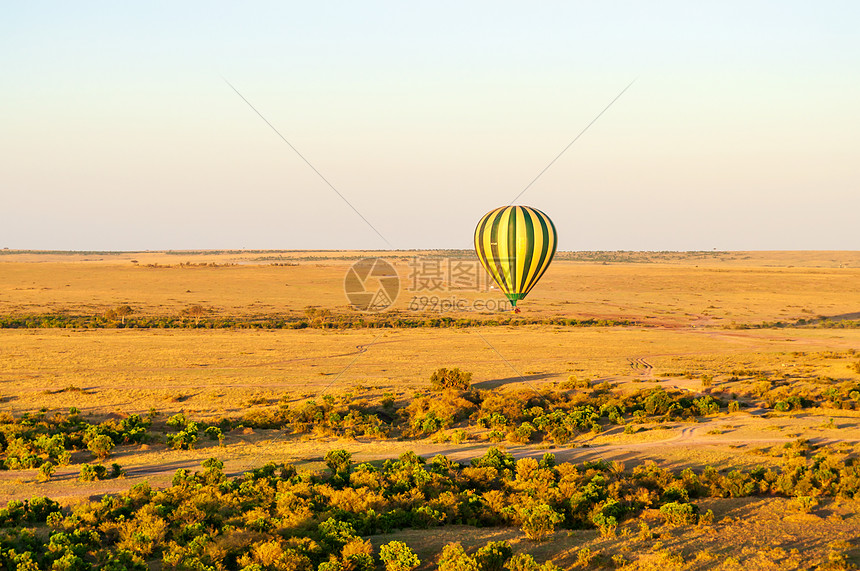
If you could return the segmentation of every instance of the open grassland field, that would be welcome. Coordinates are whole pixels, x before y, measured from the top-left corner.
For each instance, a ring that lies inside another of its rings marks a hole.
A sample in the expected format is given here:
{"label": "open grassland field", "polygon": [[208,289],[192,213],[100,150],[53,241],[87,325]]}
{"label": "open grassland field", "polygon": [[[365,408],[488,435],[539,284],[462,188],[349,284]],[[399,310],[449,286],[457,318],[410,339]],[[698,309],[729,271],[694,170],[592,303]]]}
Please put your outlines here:
{"label": "open grassland field", "polygon": [[[379,255],[393,264],[401,279],[401,293],[393,307],[396,314],[412,316],[488,317],[501,313],[473,310],[474,300],[502,300],[499,290],[489,290],[483,269],[473,282],[454,283],[447,271],[457,259],[476,269],[477,261],[472,252],[399,252],[395,253],[281,252],[246,254],[157,253],[69,255],[0,254],[0,315],[67,314],[102,314],[125,303],[139,316],[175,316],[195,305],[203,307],[205,317],[305,316],[308,307],[353,315],[343,291],[343,279],[349,265],[362,257]],[[860,255],[854,252],[799,253],[720,253],[652,255],[658,261],[648,262],[639,253],[607,253],[603,261],[589,262],[561,252],[525,304],[528,318],[567,317],[627,320],[656,325],[709,325],[756,324],[766,321],[814,320],[821,317],[856,320],[860,315]],[[433,297],[440,300],[461,299],[470,302],[465,311],[441,312],[429,302]]]}
{"label": "open grassland field", "polygon": [[[414,550],[422,569],[598,569],[851,569],[860,549],[860,252],[562,253],[516,315],[501,311],[413,308],[416,297],[490,300],[503,297],[496,289],[458,290],[442,274],[435,290],[421,289],[412,282],[416,260],[475,262],[469,252],[222,252],[48,253],[3,251],[0,260],[0,477],[0,523],[0,567],[27,569],[321,569],[325,571],[413,568],[409,555]],[[342,290],[345,271],[359,258],[379,255],[395,265],[403,288],[391,311],[367,318],[350,307]],[[395,541],[409,546],[396,563],[389,562]]]}

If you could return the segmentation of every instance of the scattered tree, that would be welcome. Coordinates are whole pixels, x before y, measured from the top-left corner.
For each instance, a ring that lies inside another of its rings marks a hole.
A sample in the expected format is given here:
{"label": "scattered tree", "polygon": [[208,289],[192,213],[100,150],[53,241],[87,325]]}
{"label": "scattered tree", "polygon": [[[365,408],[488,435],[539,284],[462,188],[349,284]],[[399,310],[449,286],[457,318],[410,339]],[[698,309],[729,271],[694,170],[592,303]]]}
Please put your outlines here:
{"label": "scattered tree", "polygon": [[111,451],[115,446],[113,441],[108,435],[100,434],[91,438],[87,446],[88,450],[100,461],[102,461],[109,457]]}
{"label": "scattered tree", "polygon": [[325,457],[325,461],[332,473],[331,480],[332,486],[341,487],[349,483],[349,476],[352,467],[351,454],[343,449],[329,451]]}
{"label": "scattered tree", "polygon": [[195,319],[195,327],[199,326],[200,319],[203,317],[206,312],[206,310],[203,306],[199,305],[192,305],[182,310],[181,314],[184,316],[191,317]]}
{"label": "scattered tree", "polygon": [[114,311],[116,316],[120,318],[123,325],[125,324],[125,318],[135,312],[134,311],[133,308],[128,305],[119,305]]}

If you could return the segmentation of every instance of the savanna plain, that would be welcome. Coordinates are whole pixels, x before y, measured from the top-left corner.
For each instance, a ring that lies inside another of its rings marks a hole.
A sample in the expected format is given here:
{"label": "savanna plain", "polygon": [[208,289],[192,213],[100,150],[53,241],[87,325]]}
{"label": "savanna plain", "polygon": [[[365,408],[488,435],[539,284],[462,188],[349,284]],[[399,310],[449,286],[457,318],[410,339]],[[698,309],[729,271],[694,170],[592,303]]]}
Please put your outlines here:
{"label": "savanna plain", "polygon": [[[413,569],[543,571],[555,569],[855,569],[860,551],[860,252],[562,252],[515,315],[467,251],[265,251],[49,252],[1,250],[0,272],[0,506],[0,567],[11,569],[99,569],[405,571]],[[352,263],[368,256],[387,260],[401,277],[398,297],[386,311],[362,313],[349,306],[343,279]]]}

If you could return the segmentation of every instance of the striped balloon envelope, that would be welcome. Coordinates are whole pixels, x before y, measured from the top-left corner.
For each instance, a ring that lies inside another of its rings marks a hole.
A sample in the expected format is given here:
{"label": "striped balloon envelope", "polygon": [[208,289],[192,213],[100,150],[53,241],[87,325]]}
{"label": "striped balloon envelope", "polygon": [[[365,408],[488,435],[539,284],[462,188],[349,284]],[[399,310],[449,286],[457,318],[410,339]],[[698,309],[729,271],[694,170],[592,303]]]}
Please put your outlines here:
{"label": "striped balloon envelope", "polygon": [[477,255],[484,267],[516,309],[517,301],[524,299],[548,268],[556,251],[557,243],[556,229],[549,217],[538,209],[524,206],[504,206],[491,211],[480,220],[475,231],[475,247]]}

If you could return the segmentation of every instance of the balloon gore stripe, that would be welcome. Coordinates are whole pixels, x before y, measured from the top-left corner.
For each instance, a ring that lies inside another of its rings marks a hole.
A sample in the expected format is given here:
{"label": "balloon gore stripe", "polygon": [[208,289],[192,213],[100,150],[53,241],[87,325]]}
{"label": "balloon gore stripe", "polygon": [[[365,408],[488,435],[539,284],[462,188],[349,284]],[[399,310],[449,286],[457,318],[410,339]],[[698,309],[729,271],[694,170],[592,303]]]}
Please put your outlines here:
{"label": "balloon gore stripe", "polygon": [[476,252],[483,266],[515,307],[518,300],[524,299],[548,268],[557,248],[557,236],[555,226],[546,214],[534,208],[523,206],[509,206],[498,208],[486,214],[477,225],[474,238]]}

